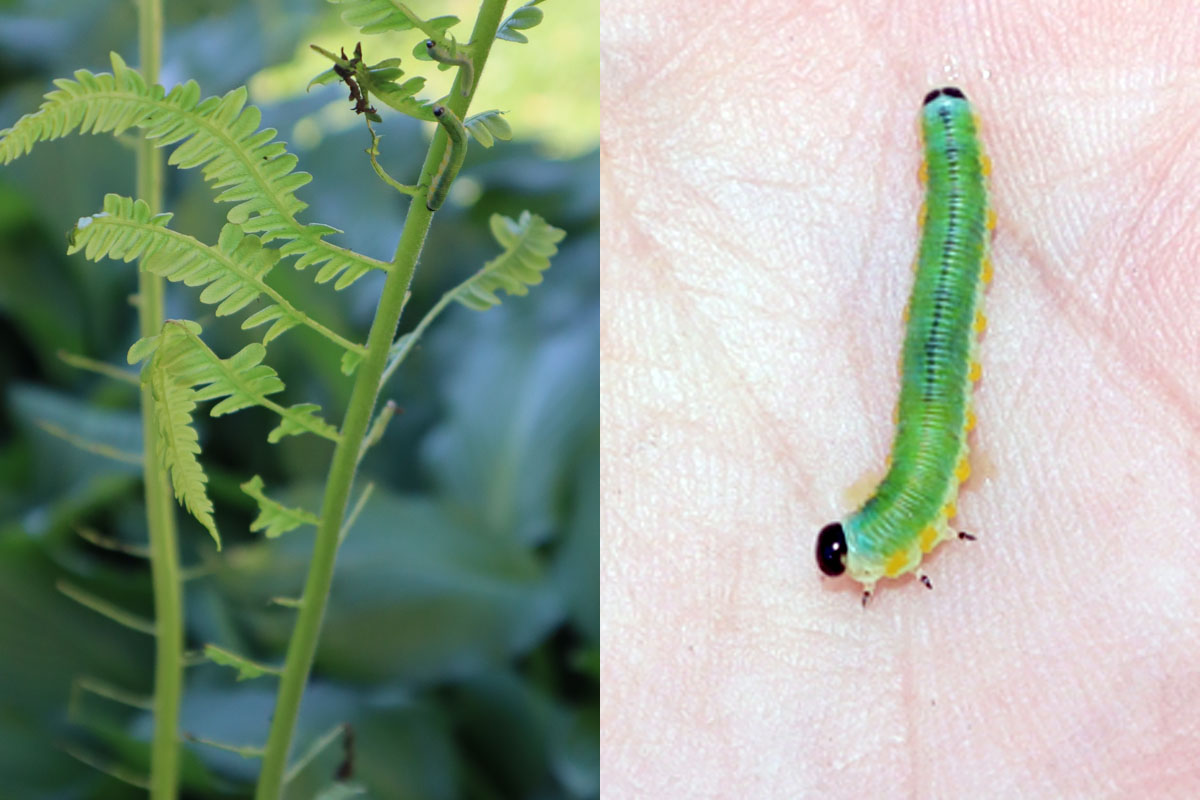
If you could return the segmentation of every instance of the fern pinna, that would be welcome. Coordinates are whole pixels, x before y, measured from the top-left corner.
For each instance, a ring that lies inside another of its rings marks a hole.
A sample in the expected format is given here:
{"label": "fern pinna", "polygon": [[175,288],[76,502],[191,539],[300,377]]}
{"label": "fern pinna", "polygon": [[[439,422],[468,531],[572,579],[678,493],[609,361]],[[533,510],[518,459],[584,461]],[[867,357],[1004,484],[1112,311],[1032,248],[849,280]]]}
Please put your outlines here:
{"label": "fern pinna", "polygon": [[[194,80],[168,90],[148,82],[114,53],[111,73],[76,72],[73,79],[59,79],[39,109],[0,133],[0,164],[25,155],[38,143],[77,133],[122,133],[135,128],[157,146],[172,149],[167,163],[183,169],[199,168],[220,203],[231,204],[216,243],[206,243],[170,227],[171,215],[156,213],[141,199],[108,194],[99,212],[80,219],[68,237],[69,251],[93,259],[136,260],[146,272],[201,290],[198,298],[220,316],[245,314],[242,329],[261,331],[261,337],[225,359],[204,343],[199,323],[167,319],[159,332],[136,341],[128,351],[129,363],[143,362],[141,380],[153,396],[160,461],[178,501],[221,545],[214,506],[208,495],[195,421],[196,410],[207,402],[214,417],[256,405],[279,417],[266,438],[273,443],[288,435],[312,434],[332,442],[334,449],[321,513],[285,506],[267,496],[263,480],[256,474],[240,486],[260,508],[251,528],[271,538],[308,524],[319,529],[286,665],[278,670],[255,665],[250,673],[280,675],[280,691],[258,788],[259,797],[278,797],[301,693],[311,665],[338,542],[357,511],[345,516],[355,468],[395,412],[390,403],[371,419],[378,392],[433,320],[454,301],[481,311],[498,303],[497,291],[521,295],[540,280],[564,233],[526,210],[516,220],[493,214],[490,227],[503,252],[449,292],[406,335],[395,338],[408,287],[433,214],[446,199],[471,141],[488,148],[512,135],[500,111],[466,114],[494,41],[527,42],[523,32],[541,21],[540,0],[531,0],[503,20],[503,0],[483,0],[469,41],[461,44],[449,31],[460,21],[451,15],[424,20],[395,0],[331,0],[362,32],[420,31],[412,56],[435,69],[457,69],[453,88],[443,99],[419,100],[425,78],[405,75],[398,57],[367,65],[359,43],[350,57],[317,47],[334,65],[311,83],[343,82],[371,134],[370,164],[384,181],[412,199],[394,261],[388,264],[328,242],[337,229],[298,218],[307,206],[295,193],[311,180],[272,128],[261,128],[261,113],[247,102],[245,87],[205,99]],[[294,328],[306,328],[342,349],[342,371],[355,382],[342,424],[335,427],[312,402],[284,406],[274,399],[286,386],[265,360],[270,342]],[[372,270],[388,273],[367,342],[357,342],[321,323],[271,284],[271,271],[288,259],[297,270],[315,266],[315,281],[341,291]],[[437,132],[416,184],[405,185],[387,175],[377,161],[379,139],[371,124],[382,122],[372,99],[400,113],[437,124]],[[209,659],[247,671],[237,656],[210,645]]]}

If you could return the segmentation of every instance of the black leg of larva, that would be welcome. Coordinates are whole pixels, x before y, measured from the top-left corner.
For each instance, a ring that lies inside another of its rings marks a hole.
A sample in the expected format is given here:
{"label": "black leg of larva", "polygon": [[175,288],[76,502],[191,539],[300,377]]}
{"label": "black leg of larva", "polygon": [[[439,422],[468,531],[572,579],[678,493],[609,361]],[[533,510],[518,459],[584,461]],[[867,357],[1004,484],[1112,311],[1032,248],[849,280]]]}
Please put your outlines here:
{"label": "black leg of larva", "polygon": [[974,535],[964,531],[960,531],[958,534],[958,539],[966,541],[976,541],[978,538]]}
{"label": "black leg of larva", "polygon": [[927,575],[922,574],[917,577],[927,587],[925,588],[932,590],[932,583]]}
{"label": "black leg of larva", "polygon": [[862,607],[865,609],[871,596],[871,591],[864,591],[862,598]]}

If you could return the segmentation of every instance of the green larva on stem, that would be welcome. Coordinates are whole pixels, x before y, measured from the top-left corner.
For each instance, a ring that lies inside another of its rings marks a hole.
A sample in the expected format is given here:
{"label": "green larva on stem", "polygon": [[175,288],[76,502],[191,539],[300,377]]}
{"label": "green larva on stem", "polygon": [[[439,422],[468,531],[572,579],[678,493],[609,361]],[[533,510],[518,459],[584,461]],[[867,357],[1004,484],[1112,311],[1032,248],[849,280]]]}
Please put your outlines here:
{"label": "green larva on stem", "polygon": [[448,141],[442,160],[431,181],[427,196],[426,205],[428,210],[435,211],[443,204],[450,186],[464,161],[467,144],[467,132],[457,117],[449,108],[440,105],[433,108],[433,113],[447,133]]}
{"label": "green larva on stem", "polygon": [[460,91],[463,96],[469,96],[472,87],[474,75],[473,62],[470,57],[462,54],[452,53],[432,39],[427,39],[426,46],[428,55],[435,61],[460,67],[462,77]]}
{"label": "green larva on stem", "polygon": [[[895,577],[916,570],[921,581],[931,589],[930,581],[919,569],[923,555],[953,534],[947,522],[955,516],[958,487],[969,475],[967,436],[975,422],[971,398],[972,384],[979,379],[978,338],[986,323],[982,310],[983,289],[992,276],[987,242],[995,221],[988,204],[986,185],[991,166],[978,141],[978,123],[964,94],[955,87],[932,90],[925,98],[921,121],[925,150],[921,174],[928,191],[921,215],[923,227],[912,294],[907,311],[895,436],[888,472],[871,497],[851,516],[822,528],[816,542],[816,560],[821,572],[832,577],[846,573],[864,586],[864,606],[879,579]],[[959,538],[974,539],[970,534],[958,533]]]}

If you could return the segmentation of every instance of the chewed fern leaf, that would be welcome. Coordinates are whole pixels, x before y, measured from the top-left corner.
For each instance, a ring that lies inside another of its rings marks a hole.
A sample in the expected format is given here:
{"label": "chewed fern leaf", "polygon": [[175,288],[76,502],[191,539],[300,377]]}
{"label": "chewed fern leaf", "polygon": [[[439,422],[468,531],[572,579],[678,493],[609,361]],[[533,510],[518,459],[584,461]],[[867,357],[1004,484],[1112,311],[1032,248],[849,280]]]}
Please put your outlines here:
{"label": "chewed fern leaf", "polygon": [[295,266],[323,265],[315,280],[322,283],[337,278],[336,288],[342,289],[372,269],[389,270],[389,265],[326,242],[322,237],[337,230],[324,225],[300,223],[295,216],[307,206],[294,193],[312,178],[305,172],[294,172],[297,160],[276,137],[274,128],[258,129],[262,116],[256,107],[246,105],[247,93],[243,86],[222,96],[201,100],[199,86],[192,80],[167,92],[160,86],[147,86],[138,72],[127,67],[119,55],[112,53],[113,74],[95,74],[80,69],[73,80],[60,78],[37,112],[23,116],[11,128],[0,131],[0,162],[6,163],[29,152],[37,142],[60,138],[74,132],[119,134],[132,127],[140,127],[157,146],[176,145],[168,163],[184,168],[201,167],[205,179],[220,191],[216,201],[235,203],[227,218],[248,233],[260,233],[263,241],[286,240],[280,254],[298,256]]}
{"label": "chewed fern leaf", "polygon": [[525,295],[528,291],[527,287],[541,282],[543,271],[549,267],[551,257],[557,253],[557,244],[566,236],[564,231],[548,224],[539,216],[524,210],[517,221],[495,213],[490,217],[490,228],[495,238],[506,249],[502,254],[489,261],[473,276],[453,290],[453,299],[474,310],[484,310],[501,303],[495,292],[502,290],[511,295]]}
{"label": "chewed fern leaf", "polygon": [[427,36],[435,39],[448,28],[458,23],[459,19],[453,16],[446,16],[425,20],[412,12],[404,3],[397,0],[328,0],[332,4],[340,7],[343,21],[367,34],[415,29],[420,30]]}
{"label": "chewed fern leaf", "polygon": [[319,525],[319,516],[304,509],[291,508],[269,498],[263,493],[264,483],[260,476],[255,475],[251,480],[241,484],[240,488],[257,502],[260,512],[249,528],[251,532],[263,530],[268,538],[274,538],[303,525]]}
{"label": "chewed fern leaf", "polygon": [[262,363],[266,348],[257,343],[250,344],[228,359],[221,359],[200,338],[201,328],[196,322],[168,319],[159,335],[140,340],[131,347],[128,358],[133,361],[153,353],[153,365],[167,373],[174,382],[189,389],[195,402],[219,400],[209,413],[215,417],[234,412],[252,406],[262,406],[281,416],[281,423],[267,437],[272,444],[284,436],[308,432],[336,442],[340,437],[336,429],[316,414],[320,407],[313,404],[300,404],[286,408],[270,400],[268,396],[280,392],[285,386],[274,369]]}
{"label": "chewed fern leaf", "polygon": [[200,450],[197,433],[193,425],[193,415],[196,405],[196,393],[188,387],[177,382],[163,364],[156,359],[149,364],[145,378],[149,381],[156,406],[155,418],[158,426],[158,438],[162,464],[171,481],[176,499],[198,521],[207,529],[220,550],[221,542],[213,517],[213,506],[206,489],[207,478],[198,460]]}
{"label": "chewed fern leaf", "polygon": [[194,287],[205,286],[199,297],[203,303],[217,304],[216,316],[234,314],[265,295],[271,301],[245,320],[241,328],[249,329],[272,322],[261,341],[266,344],[290,328],[300,325],[309,327],[349,351],[363,352],[365,348],[334,333],[299,310],[265,282],[266,276],[279,258],[279,251],[263,246],[259,237],[245,234],[231,222],[223,227],[216,246],[210,246],[167,227],[171,214],[153,214],[145,202],[109,193],[105,198],[102,212],[80,219],[69,237],[71,253],[82,251],[89,260],[118,259],[128,262],[142,258],[142,268],[167,279]]}

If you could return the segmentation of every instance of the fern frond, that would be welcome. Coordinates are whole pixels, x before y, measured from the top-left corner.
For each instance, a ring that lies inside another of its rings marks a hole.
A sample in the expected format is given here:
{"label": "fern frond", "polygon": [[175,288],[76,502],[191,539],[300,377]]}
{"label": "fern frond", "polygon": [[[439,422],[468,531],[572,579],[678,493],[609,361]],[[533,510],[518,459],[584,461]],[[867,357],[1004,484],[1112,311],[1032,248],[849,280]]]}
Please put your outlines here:
{"label": "fern frond", "polygon": [[[62,138],[78,129],[81,134],[113,133],[118,136],[130,128],[141,124],[157,105],[165,103],[165,90],[160,86],[147,86],[139,72],[128,68],[116,53],[113,53],[114,74],[94,74],[86,70],[76,70],[74,79],[57,79],[53,82],[60,88],[45,95],[45,101],[37,112],[23,116],[10,128],[0,131],[0,161],[6,164],[30,152],[37,142]],[[198,87],[192,83],[176,90],[171,94],[195,92],[198,98]]]}
{"label": "fern frond", "polygon": [[204,286],[199,299],[206,304],[217,304],[216,316],[234,314],[265,295],[271,302],[246,319],[241,328],[249,329],[271,322],[262,340],[264,345],[292,327],[303,324],[347,350],[366,352],[364,347],[349,341],[304,314],[264,281],[279,257],[279,251],[263,246],[258,236],[244,234],[237,225],[224,225],[215,248],[167,227],[171,214],[154,214],[144,201],[109,193],[105,197],[102,212],[79,220],[69,237],[69,254],[81,251],[92,262],[107,258],[129,261],[141,259],[143,268],[166,279],[193,287]]}
{"label": "fern frond", "polygon": [[452,291],[453,299],[472,309],[485,310],[502,302],[495,293],[502,290],[511,295],[525,295],[528,291],[527,287],[542,282],[541,273],[550,266],[550,257],[557,253],[557,244],[565,237],[565,231],[550,225],[539,216],[524,210],[517,221],[494,213],[490,219],[490,228],[497,241],[505,248],[505,252],[488,262],[474,275]]}
{"label": "fern frond", "polygon": [[192,401],[220,400],[210,411],[211,416],[220,416],[252,406],[262,406],[281,416],[281,422],[267,438],[273,443],[284,436],[308,432],[336,442],[341,437],[335,428],[316,414],[318,406],[307,403],[284,408],[267,397],[284,389],[284,384],[274,369],[262,363],[266,348],[257,343],[250,344],[228,359],[221,359],[200,338],[201,328],[196,322],[169,319],[158,336],[140,340],[131,348],[129,358],[154,352],[154,364],[168,373],[173,381],[193,392]]}
{"label": "fern frond", "polygon": [[389,265],[328,243],[322,237],[337,230],[326,225],[302,224],[295,216],[307,206],[294,193],[311,180],[310,174],[293,171],[298,161],[275,136],[275,129],[258,129],[262,116],[257,108],[245,105],[247,92],[243,86],[222,96],[200,100],[200,88],[193,80],[166,93],[162,86],[147,86],[139,73],[128,68],[118,54],[112,53],[113,74],[94,74],[84,70],[75,72],[75,80],[59,79],[37,112],[23,116],[10,128],[0,132],[0,162],[7,163],[29,152],[35,143],[60,138],[74,132],[119,134],[132,127],[140,127],[158,147],[175,146],[168,163],[184,169],[201,167],[205,180],[221,191],[215,200],[237,204],[227,213],[228,220],[250,233],[261,233],[263,242],[287,240],[280,255],[297,256],[295,268],[323,264],[315,279],[320,283],[338,278],[335,288],[342,289],[372,269],[388,270]]}
{"label": "fern frond", "polygon": [[512,131],[507,121],[503,118],[501,110],[492,109],[471,116],[462,122],[464,126],[473,138],[486,148],[492,147],[496,139],[507,141],[512,139]]}
{"label": "fern frond", "polygon": [[528,43],[528,38],[519,31],[529,29],[541,23],[544,15],[541,9],[535,7],[544,0],[530,0],[512,13],[499,27],[495,38],[520,43]]}
{"label": "fern frond", "polygon": [[329,2],[340,7],[342,20],[350,25],[361,29],[364,34],[371,34],[389,31],[420,30],[428,37],[438,39],[445,30],[460,22],[456,16],[446,16],[424,20],[407,8],[405,4],[396,0],[329,0]]}
{"label": "fern frond", "polygon": [[213,507],[206,490],[207,478],[198,460],[200,448],[197,434],[193,424],[193,416],[196,406],[196,392],[173,379],[165,364],[156,357],[149,365],[148,377],[155,402],[155,414],[162,465],[169,475],[176,499],[207,529],[220,550],[221,540],[213,519]]}
{"label": "fern frond", "polygon": [[250,526],[250,532],[264,530],[267,538],[274,538],[303,525],[318,525],[320,521],[318,516],[304,509],[287,507],[267,497],[263,491],[264,483],[260,476],[255,475],[251,480],[241,484],[240,489],[258,502],[259,514]]}

